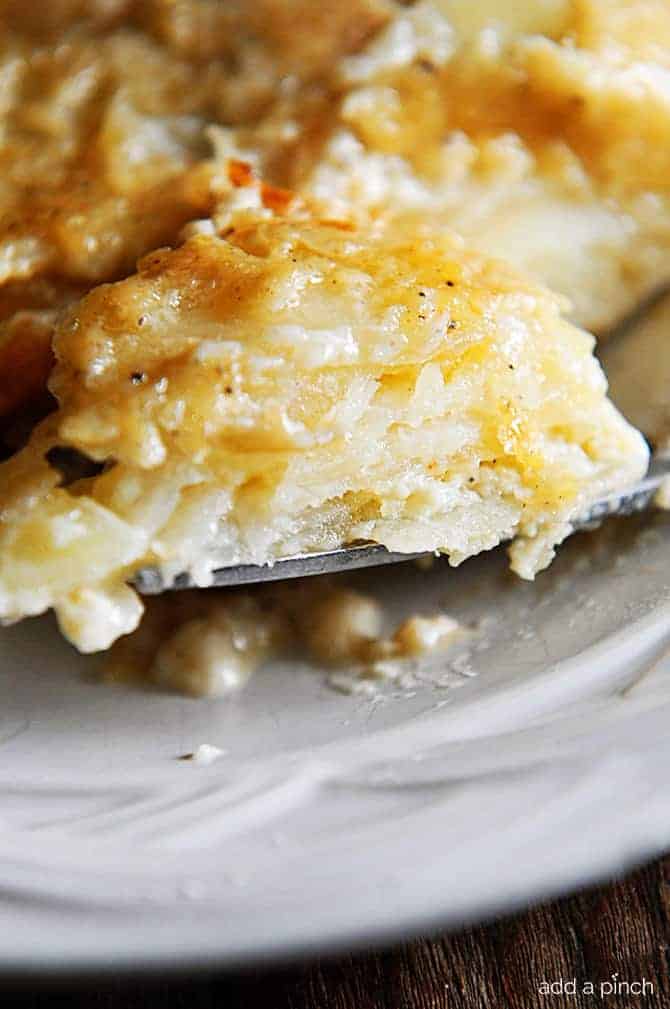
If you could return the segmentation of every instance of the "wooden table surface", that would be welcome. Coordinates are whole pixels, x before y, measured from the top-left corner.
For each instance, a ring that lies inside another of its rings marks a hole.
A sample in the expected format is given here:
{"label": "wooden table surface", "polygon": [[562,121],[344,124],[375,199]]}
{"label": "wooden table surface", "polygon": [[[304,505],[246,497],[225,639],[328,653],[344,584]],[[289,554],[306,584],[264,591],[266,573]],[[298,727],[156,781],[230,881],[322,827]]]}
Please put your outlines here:
{"label": "wooden table surface", "polygon": [[670,855],[619,881],[482,926],[428,940],[413,942],[380,952],[354,955],[276,969],[260,969],[241,974],[222,973],[192,981],[177,976],[139,980],[117,979],[37,988],[33,983],[0,991],[0,1006],[21,1009],[223,1009],[508,1009],[614,1006],[670,1008],[670,860]]}

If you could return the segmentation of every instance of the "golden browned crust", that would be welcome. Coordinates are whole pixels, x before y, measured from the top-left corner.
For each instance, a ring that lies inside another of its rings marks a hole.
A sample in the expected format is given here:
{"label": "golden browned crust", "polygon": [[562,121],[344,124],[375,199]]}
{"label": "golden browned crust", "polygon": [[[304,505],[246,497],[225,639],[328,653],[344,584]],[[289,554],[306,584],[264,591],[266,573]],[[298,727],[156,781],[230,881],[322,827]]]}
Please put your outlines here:
{"label": "golden browned crust", "polygon": [[[223,4],[209,0],[63,0],[40,6],[7,0],[0,5],[0,303],[4,286],[11,286],[17,311],[33,310],[29,287],[44,278],[62,289],[61,306],[69,301],[72,287],[85,288],[129,274],[140,256],[158,246],[176,242],[185,222],[207,215],[212,207],[209,125],[255,122],[276,99],[283,82],[295,90],[300,81],[318,81],[339,57],[361,45],[389,16],[385,0],[361,0],[343,5],[330,0],[317,6],[302,0]],[[42,322],[12,321],[7,311],[0,379],[0,419],[43,385],[50,358]],[[17,383],[14,376],[27,365],[33,374]],[[15,296],[24,284],[25,300]]]}

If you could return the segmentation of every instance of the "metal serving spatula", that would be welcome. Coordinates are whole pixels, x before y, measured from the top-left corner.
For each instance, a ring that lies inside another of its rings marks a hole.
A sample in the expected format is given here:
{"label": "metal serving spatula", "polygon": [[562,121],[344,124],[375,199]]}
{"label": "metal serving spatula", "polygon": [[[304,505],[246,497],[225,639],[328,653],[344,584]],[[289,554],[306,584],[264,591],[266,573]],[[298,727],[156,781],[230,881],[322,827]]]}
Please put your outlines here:
{"label": "metal serving spatula", "polygon": [[[378,544],[361,543],[322,552],[286,556],[267,565],[248,564],[223,567],[213,572],[211,586],[224,587],[338,572],[416,559],[424,554],[395,553]],[[599,354],[610,379],[610,393],[614,401],[624,406],[627,418],[653,442],[656,432],[648,429],[648,411],[632,404],[624,394],[630,381],[629,364],[625,352],[637,332],[644,338],[644,322],[657,298],[622,323],[599,348]],[[572,521],[573,532],[597,527],[606,518],[616,515],[627,515],[647,509],[664,480],[670,476],[670,450],[652,454],[647,475],[634,485],[620,492],[615,492],[597,501]],[[189,572],[184,571],[167,581],[158,567],[147,567],[137,571],[132,580],[134,587],[143,594],[157,594],[167,590],[192,588],[195,584]],[[670,391],[670,366],[667,385]],[[670,405],[667,418],[670,422]]]}

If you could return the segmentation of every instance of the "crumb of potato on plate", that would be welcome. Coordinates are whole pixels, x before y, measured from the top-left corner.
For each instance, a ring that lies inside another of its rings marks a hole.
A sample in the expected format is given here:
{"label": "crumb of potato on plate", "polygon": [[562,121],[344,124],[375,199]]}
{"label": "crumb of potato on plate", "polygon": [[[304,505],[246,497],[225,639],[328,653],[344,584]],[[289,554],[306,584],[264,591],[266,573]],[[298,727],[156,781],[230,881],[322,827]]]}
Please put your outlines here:
{"label": "crumb of potato on plate", "polygon": [[176,758],[182,761],[188,761],[203,766],[208,766],[226,754],[226,751],[214,745],[206,743],[202,743],[191,753],[187,753]]}
{"label": "crumb of potato on plate", "polygon": [[404,661],[448,649],[461,627],[449,615],[413,616],[403,621],[388,637],[383,632],[384,617],[382,605],[369,594],[333,584],[327,577],[282,584],[249,591],[192,591],[165,595],[151,601],[144,621],[136,632],[116,642],[106,659],[104,678],[109,681],[141,683],[194,696],[225,696],[242,689],[252,674],[266,659],[299,653],[324,666],[352,669],[383,678],[380,659],[401,669]]}
{"label": "crumb of potato on plate", "polygon": [[446,647],[460,627],[457,621],[445,614],[440,614],[432,617],[414,616],[404,621],[396,630],[392,639],[398,655],[417,656],[438,650]]}
{"label": "crumb of potato on plate", "polygon": [[661,510],[666,511],[670,510],[670,477],[666,477],[659,487],[654,497],[654,505]]}

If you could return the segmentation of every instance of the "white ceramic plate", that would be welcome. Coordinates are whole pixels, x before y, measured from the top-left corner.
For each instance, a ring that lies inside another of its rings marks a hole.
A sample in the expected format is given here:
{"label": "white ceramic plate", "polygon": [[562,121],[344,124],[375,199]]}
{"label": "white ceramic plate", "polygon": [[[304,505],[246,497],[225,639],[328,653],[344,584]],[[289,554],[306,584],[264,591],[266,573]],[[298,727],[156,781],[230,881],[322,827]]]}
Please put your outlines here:
{"label": "white ceramic plate", "polygon": [[[375,698],[342,696],[326,685],[324,673],[294,661],[264,668],[234,700],[194,700],[93,683],[82,675],[91,667],[60,640],[50,619],[28,622],[0,633],[0,970],[223,964],[353,945],[462,923],[604,875],[667,847],[670,837],[670,684],[662,659],[669,639],[670,519],[627,520],[565,545],[554,567],[531,585],[509,578],[501,552],[452,570],[442,563],[425,573],[409,565],[362,576],[364,584],[384,594],[391,616],[441,605],[465,622],[485,616],[484,627],[446,657],[439,676],[411,690],[388,686]],[[176,759],[206,741],[228,752],[209,767]]]}

